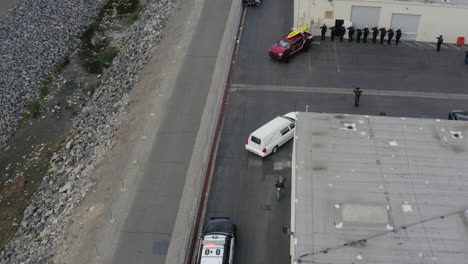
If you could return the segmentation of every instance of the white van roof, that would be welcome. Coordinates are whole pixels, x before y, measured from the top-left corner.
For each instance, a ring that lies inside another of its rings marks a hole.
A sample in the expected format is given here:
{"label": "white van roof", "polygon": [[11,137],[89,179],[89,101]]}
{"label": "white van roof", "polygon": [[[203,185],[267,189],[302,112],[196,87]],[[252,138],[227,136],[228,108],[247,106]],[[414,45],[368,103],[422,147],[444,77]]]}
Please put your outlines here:
{"label": "white van roof", "polygon": [[278,116],[253,132],[252,135],[258,138],[263,138],[276,131],[276,129],[284,127],[290,124],[291,120],[281,116]]}

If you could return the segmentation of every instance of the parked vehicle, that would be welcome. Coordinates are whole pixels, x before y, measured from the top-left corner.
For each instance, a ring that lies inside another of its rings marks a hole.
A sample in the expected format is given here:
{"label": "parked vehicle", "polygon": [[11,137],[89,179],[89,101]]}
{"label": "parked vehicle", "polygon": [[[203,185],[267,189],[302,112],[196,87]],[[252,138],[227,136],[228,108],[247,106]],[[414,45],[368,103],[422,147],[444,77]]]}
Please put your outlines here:
{"label": "parked vehicle", "polygon": [[291,56],[298,52],[302,50],[307,52],[313,39],[313,35],[310,33],[305,31],[310,27],[308,26],[304,26],[297,29],[293,28],[289,34],[283,37],[277,42],[269,49],[269,56],[275,59],[281,60],[288,63]]}
{"label": "parked vehicle", "polygon": [[250,134],[246,142],[245,148],[250,151],[262,157],[264,157],[272,153],[275,153],[278,149],[280,147],[287,142],[294,136],[295,126],[295,122],[297,119],[297,112],[291,112],[282,116],[278,116]]}
{"label": "parked vehicle", "polygon": [[255,6],[260,7],[262,2],[260,1],[262,0],[243,0],[243,6],[247,7],[248,6],[253,6],[251,5]]}
{"label": "parked vehicle", "polygon": [[467,111],[459,110],[453,110],[449,113],[448,118],[450,120],[459,120],[468,121],[468,113]]}
{"label": "parked vehicle", "polygon": [[229,218],[211,218],[211,220],[207,222],[200,237],[199,249],[198,251],[197,264],[232,264],[234,254],[236,231],[236,227]]}

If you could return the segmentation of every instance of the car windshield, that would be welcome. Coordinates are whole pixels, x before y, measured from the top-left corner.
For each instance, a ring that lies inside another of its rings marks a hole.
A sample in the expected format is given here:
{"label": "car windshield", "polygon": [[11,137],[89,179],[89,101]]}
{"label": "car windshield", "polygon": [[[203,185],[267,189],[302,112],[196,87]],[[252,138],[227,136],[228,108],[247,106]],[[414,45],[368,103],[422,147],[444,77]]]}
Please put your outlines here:
{"label": "car windshield", "polygon": [[289,48],[290,47],[290,43],[282,39],[279,41],[278,40],[278,45],[279,45],[285,48]]}
{"label": "car windshield", "polygon": [[285,118],[291,121],[292,122],[294,122],[297,121],[292,118],[287,116],[282,116]]}
{"label": "car windshield", "polygon": [[232,226],[230,221],[224,220],[211,220],[213,221],[209,221],[206,225],[204,231],[205,234],[210,233],[222,232],[223,233],[230,233],[232,230]]}

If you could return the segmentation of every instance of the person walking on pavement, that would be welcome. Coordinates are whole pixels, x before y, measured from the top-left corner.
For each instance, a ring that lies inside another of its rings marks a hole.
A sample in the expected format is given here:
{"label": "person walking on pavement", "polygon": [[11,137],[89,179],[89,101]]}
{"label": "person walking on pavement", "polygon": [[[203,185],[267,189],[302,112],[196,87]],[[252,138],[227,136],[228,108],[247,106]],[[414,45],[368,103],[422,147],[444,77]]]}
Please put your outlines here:
{"label": "person walking on pavement", "polygon": [[402,34],[402,32],[400,28],[398,28],[396,32],[396,37],[395,42],[397,47]]}
{"label": "person walking on pavement", "polygon": [[358,88],[355,84],[354,86],[354,90],[353,91],[355,95],[355,102],[354,106],[357,107],[359,106],[359,103],[362,92],[359,87]]}
{"label": "person walking on pavement", "polygon": [[353,37],[355,30],[353,26],[349,26],[351,27],[348,27],[348,41],[351,42],[353,41]]}
{"label": "person walking on pavement", "polygon": [[385,36],[386,36],[387,30],[386,31],[385,27],[381,27],[383,28],[380,28],[380,44],[383,44]]}
{"label": "person walking on pavement", "polygon": [[346,33],[346,28],[343,26],[341,26],[340,33],[340,42],[343,42],[343,38]]}
{"label": "person walking on pavement", "polygon": [[362,32],[361,28],[359,28],[355,31],[357,32],[357,36],[356,40],[357,38],[357,43],[360,43],[361,35],[362,37]]}
{"label": "person walking on pavement", "polygon": [[320,27],[321,31],[321,40],[324,40],[325,39],[325,35],[328,28],[327,27],[324,23],[323,26]]}
{"label": "person walking on pavement", "polygon": [[334,38],[336,34],[336,31],[335,26],[332,26],[330,27],[331,41],[334,41]]}
{"label": "person walking on pavement", "polygon": [[391,27],[388,31],[388,45],[391,45],[391,41],[394,35],[394,32],[392,28]]}
{"label": "person walking on pavement", "polygon": [[443,37],[441,34],[438,38],[437,36],[437,52],[440,52],[440,48],[443,42]]}
{"label": "person walking on pavement", "polygon": [[367,42],[367,38],[369,34],[369,31],[368,26],[365,26],[364,30],[363,31],[363,43],[366,43]]}
{"label": "person walking on pavement", "polygon": [[276,191],[276,197],[278,201],[284,196],[285,190],[285,184],[286,178],[279,176],[276,181],[275,183]]}
{"label": "person walking on pavement", "polygon": [[376,42],[377,37],[379,33],[377,26],[376,26],[372,28],[373,32],[373,37],[372,39],[374,45]]}

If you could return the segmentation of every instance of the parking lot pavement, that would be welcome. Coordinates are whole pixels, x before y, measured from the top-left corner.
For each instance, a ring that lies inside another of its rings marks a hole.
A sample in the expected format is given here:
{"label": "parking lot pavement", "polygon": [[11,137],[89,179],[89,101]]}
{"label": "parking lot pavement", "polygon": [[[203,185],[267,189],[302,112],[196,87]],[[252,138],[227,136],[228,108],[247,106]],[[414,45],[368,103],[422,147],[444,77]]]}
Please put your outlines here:
{"label": "parking lot pavement", "polygon": [[[233,67],[229,93],[210,190],[206,217],[223,216],[231,218],[238,227],[238,240],[234,263],[253,264],[283,264],[289,262],[289,238],[287,231],[290,224],[290,167],[292,142],[287,143],[278,152],[263,159],[247,152],[244,147],[245,141],[250,133],[276,116],[292,111],[301,111],[371,115],[383,115],[399,117],[414,117],[446,119],[449,111],[455,109],[468,109],[468,68],[464,63],[464,48],[444,44],[440,53],[436,52],[435,44],[404,41],[398,46],[367,43],[331,42],[329,38],[324,41],[317,40],[308,53],[301,53],[294,57],[286,64],[270,59],[267,52],[271,45],[288,32],[292,22],[292,3],[284,1],[277,2],[265,1],[261,8],[249,8],[243,28],[238,53]],[[275,199],[274,180],[280,175],[288,178],[286,196],[279,203]],[[363,91],[359,108],[354,106],[353,84],[359,85]]]}
{"label": "parking lot pavement", "polygon": [[[429,96],[425,93],[420,94],[416,93],[411,96],[400,96],[398,92],[387,95],[367,94],[364,89],[360,107],[354,107],[354,97],[351,90],[337,90],[335,92],[299,90],[291,91],[288,86],[265,90],[261,87],[253,85],[233,86],[230,93],[220,139],[209,197],[206,217],[222,216],[231,218],[238,227],[238,240],[235,255],[235,263],[254,264],[283,264],[289,261],[289,237],[286,232],[290,224],[290,167],[292,142],[285,144],[278,152],[263,159],[246,151],[244,145],[249,133],[269,121],[275,116],[292,111],[305,111],[308,105],[308,111],[315,112],[340,113],[371,115],[384,115],[400,117],[418,117],[446,119],[449,110],[455,108],[464,109],[468,104],[468,95],[462,95],[462,99],[454,99],[440,98],[443,94]],[[279,175],[287,177],[287,189],[285,198],[279,202],[275,201],[274,182]]]}
{"label": "parking lot pavement", "polygon": [[[279,106],[283,109],[287,107],[283,112],[292,111],[304,111],[315,112],[371,115],[384,115],[396,117],[434,118],[443,119],[447,119],[449,111],[455,109],[466,109],[468,106],[468,96],[465,94],[460,95],[459,99],[453,99],[452,95],[442,94],[415,93],[410,96],[405,96],[396,92],[386,95],[377,94],[373,92],[369,94],[364,89],[361,98],[359,107],[354,107],[354,96],[352,88],[329,92],[325,91],[303,91],[299,90],[293,91],[287,88],[281,89],[260,89],[256,86],[245,85],[245,87],[234,89],[229,96],[237,102],[235,107],[250,112],[262,112],[264,116],[268,116],[271,111]],[[260,108],[256,108],[254,104],[242,103],[243,101],[252,102],[263,102]],[[235,124],[240,127],[247,125],[245,124]]]}
{"label": "parking lot pavement", "polygon": [[[290,164],[291,160],[292,142],[283,145],[275,154],[265,158],[260,157],[246,151],[244,145],[248,134],[277,115],[289,112],[289,106],[277,107],[274,111],[268,110],[270,105],[244,97],[234,96],[226,108],[226,113],[217,155],[213,179],[210,189],[206,218],[218,216],[230,217],[238,228],[238,238],[235,255],[235,263],[254,264],[283,264],[289,262],[289,237],[286,232],[290,222],[290,190],[291,184],[290,175],[291,171]],[[280,201],[276,201],[274,183],[278,176],[286,177],[286,195]],[[252,108],[260,110],[251,112]]]}
{"label": "parking lot pavement", "polygon": [[349,42],[346,40],[342,42],[337,41],[331,42],[329,38],[323,41],[317,40],[320,44],[312,45],[308,53],[300,52],[290,60],[289,65],[270,59],[267,53],[268,48],[282,36],[287,33],[287,29],[273,37],[270,32],[267,37],[263,35],[250,34],[248,20],[243,30],[243,35],[248,35],[250,39],[241,38],[241,48],[234,68],[233,83],[267,85],[284,85],[326,87],[349,87],[356,83],[364,88],[391,90],[462,93],[468,92],[468,68],[464,63],[464,47],[458,50],[456,46],[445,45],[440,52],[436,52],[435,44],[429,43],[406,42],[397,46],[393,45]]}

